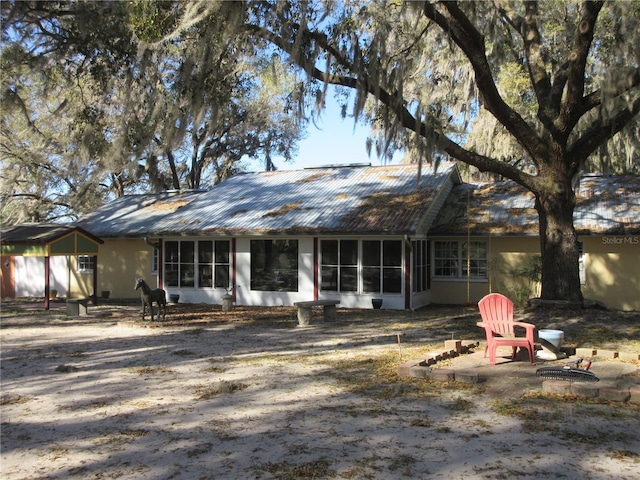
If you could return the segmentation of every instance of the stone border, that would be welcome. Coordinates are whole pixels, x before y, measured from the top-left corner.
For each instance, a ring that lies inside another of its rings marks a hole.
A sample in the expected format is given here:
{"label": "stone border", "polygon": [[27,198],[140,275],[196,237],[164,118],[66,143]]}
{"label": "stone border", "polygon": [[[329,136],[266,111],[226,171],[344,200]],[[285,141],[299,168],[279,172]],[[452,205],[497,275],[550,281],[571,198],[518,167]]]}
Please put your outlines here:
{"label": "stone border", "polygon": [[[479,346],[481,342],[453,340],[446,340],[443,350],[429,353],[425,358],[406,362],[398,366],[398,375],[402,377],[411,377],[422,378],[434,381],[449,382],[454,381],[469,384],[479,384],[479,375],[468,368],[456,370],[452,368],[437,368],[433,367],[438,361],[456,357],[462,354],[471,353],[473,349]],[[606,401],[625,402],[640,405],[640,373],[636,379],[636,384],[629,387],[619,387],[608,385],[602,386],[596,383],[584,382],[571,382],[564,380],[542,380],[542,391],[549,393],[563,395],[571,394],[588,399],[599,398]],[[632,353],[609,350],[600,350],[585,348],[575,348],[575,355],[583,357],[595,357],[633,361],[640,360],[640,353]]]}
{"label": "stone border", "polygon": [[423,359],[406,362],[398,367],[398,375],[421,378],[442,382],[455,381],[462,383],[472,383],[474,384],[479,382],[479,375],[468,370],[460,371],[456,372],[454,368],[432,368],[437,362],[442,360],[456,357],[462,354],[472,353],[473,349],[479,346],[479,342],[475,341],[445,340],[443,351],[435,351],[430,353]]}
{"label": "stone border", "polygon": [[[621,402],[628,402],[636,405],[640,405],[640,384],[633,385],[629,387],[601,386],[596,383],[578,382],[571,382],[563,380],[544,380],[542,383],[542,388],[544,392],[555,394],[564,395],[572,394],[582,398],[589,398],[587,399],[599,398],[606,401]],[[640,381],[637,378],[636,382]]]}

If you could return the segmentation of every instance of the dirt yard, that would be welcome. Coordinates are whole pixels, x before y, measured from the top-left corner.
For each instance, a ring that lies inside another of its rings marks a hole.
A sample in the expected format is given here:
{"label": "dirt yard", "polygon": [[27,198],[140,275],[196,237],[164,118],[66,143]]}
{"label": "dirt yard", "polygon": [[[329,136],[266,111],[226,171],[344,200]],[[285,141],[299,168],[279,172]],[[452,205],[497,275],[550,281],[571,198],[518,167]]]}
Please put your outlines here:
{"label": "dirt yard", "polygon": [[[483,340],[477,310],[460,307],[427,308],[417,312],[338,309],[338,322],[322,325],[320,312],[308,328],[298,328],[294,308],[236,308],[228,314],[211,305],[170,305],[166,322],[140,322],[138,305],[108,304],[89,308],[90,317],[67,318],[59,303],[49,312],[38,311],[25,304],[3,302],[1,313],[1,443],[0,476],[4,479],[104,479],[108,478],[163,479],[505,479],[509,478],[630,479],[640,478],[640,407],[629,403],[606,403],[544,394],[537,385],[523,385],[515,396],[496,396],[482,383],[475,385],[430,382],[396,375],[399,363],[420,357],[452,338]],[[591,310],[578,312],[552,311],[519,312],[519,317],[542,328],[563,328],[567,345],[640,352],[640,314]]]}

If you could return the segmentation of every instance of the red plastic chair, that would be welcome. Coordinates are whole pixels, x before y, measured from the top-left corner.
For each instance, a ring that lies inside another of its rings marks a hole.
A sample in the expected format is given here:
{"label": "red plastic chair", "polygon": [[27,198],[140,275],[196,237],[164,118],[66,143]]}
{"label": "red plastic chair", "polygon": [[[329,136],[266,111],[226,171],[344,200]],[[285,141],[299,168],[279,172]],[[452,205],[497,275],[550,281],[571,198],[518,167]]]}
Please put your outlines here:
{"label": "red plastic chair", "polygon": [[[490,361],[491,365],[495,365],[496,361],[496,351],[499,347],[508,346],[512,347],[512,361],[515,357],[516,351],[518,347],[527,348],[531,365],[535,365],[534,358],[534,335],[535,325],[523,322],[514,322],[513,317],[514,308],[513,302],[502,294],[495,293],[491,293],[482,298],[478,304],[481,316],[483,321],[476,324],[485,330],[487,342],[485,349],[485,358],[488,349],[490,356]],[[514,327],[523,327],[526,331],[525,337],[517,337]]]}

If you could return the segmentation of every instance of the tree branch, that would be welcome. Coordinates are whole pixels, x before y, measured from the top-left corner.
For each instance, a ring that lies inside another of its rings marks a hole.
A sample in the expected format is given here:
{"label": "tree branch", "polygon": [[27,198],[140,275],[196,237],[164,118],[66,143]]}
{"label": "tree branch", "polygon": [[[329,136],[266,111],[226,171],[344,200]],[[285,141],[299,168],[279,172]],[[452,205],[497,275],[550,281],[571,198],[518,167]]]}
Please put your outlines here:
{"label": "tree branch", "polygon": [[567,90],[564,102],[558,122],[558,128],[563,131],[566,139],[581,117],[581,104],[583,100],[585,84],[585,78],[584,74],[588,55],[592,44],[595,26],[600,11],[603,6],[604,1],[584,1],[583,5],[584,13],[577,27],[573,48],[570,54],[567,81]]}
{"label": "tree branch", "polygon": [[[618,80],[611,91],[607,94],[612,98],[618,98],[628,93],[633,89],[640,86],[640,68],[636,68],[625,75],[618,76]],[[581,117],[589,111],[601,105],[602,101],[602,93],[601,89],[597,89],[584,97],[576,109],[575,114]]]}
{"label": "tree branch", "polygon": [[616,115],[606,120],[600,119],[596,121],[587,129],[583,133],[579,139],[567,149],[567,154],[575,163],[574,168],[578,168],[581,163],[602,144],[610,139],[627,125],[636,114],[640,113],[640,94],[631,104],[631,108],[625,109],[621,111]]}
{"label": "tree branch", "polygon": [[[543,158],[548,156],[544,142],[540,142],[535,131],[525,122],[523,118],[504,101],[498,91],[485,52],[485,42],[482,36],[459,8],[456,2],[433,3],[426,1],[423,8],[424,15],[439,25],[444,31],[449,33],[456,44],[464,53],[473,67],[476,77],[476,85],[481,94],[483,106],[507,129],[528,152],[533,159]],[[447,17],[437,10],[439,6],[445,7],[451,16]]]}
{"label": "tree branch", "polygon": [[[509,164],[465,149],[444,135],[425,123],[418,120],[406,107],[402,97],[395,96],[383,87],[365,79],[327,73],[317,68],[311,60],[300,56],[300,50],[269,30],[256,25],[246,24],[245,26],[250,33],[270,42],[288,54],[310,76],[325,83],[342,86],[366,92],[388,107],[396,116],[402,126],[425,138],[432,139],[445,152],[457,159],[474,166],[481,171],[491,171],[510,179],[530,189],[536,179]],[[321,45],[327,51],[339,53],[327,45]],[[344,60],[346,68],[350,66],[343,57],[336,59],[340,62]],[[320,35],[312,37],[317,41],[324,41]]]}

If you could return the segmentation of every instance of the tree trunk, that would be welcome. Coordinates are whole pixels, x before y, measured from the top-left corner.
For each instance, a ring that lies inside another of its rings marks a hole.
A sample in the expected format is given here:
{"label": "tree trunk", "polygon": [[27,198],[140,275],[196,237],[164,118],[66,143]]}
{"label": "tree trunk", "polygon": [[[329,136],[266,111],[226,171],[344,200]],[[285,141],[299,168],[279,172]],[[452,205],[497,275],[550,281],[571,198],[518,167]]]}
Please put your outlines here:
{"label": "tree trunk", "polygon": [[542,269],[542,286],[541,299],[546,300],[561,300],[573,302],[582,302],[583,298],[581,290],[579,274],[579,256],[577,236],[573,222],[573,216],[575,205],[575,194],[569,180],[555,182],[548,188],[536,193],[536,200],[535,207],[538,212],[540,221],[539,228],[541,243]]}

